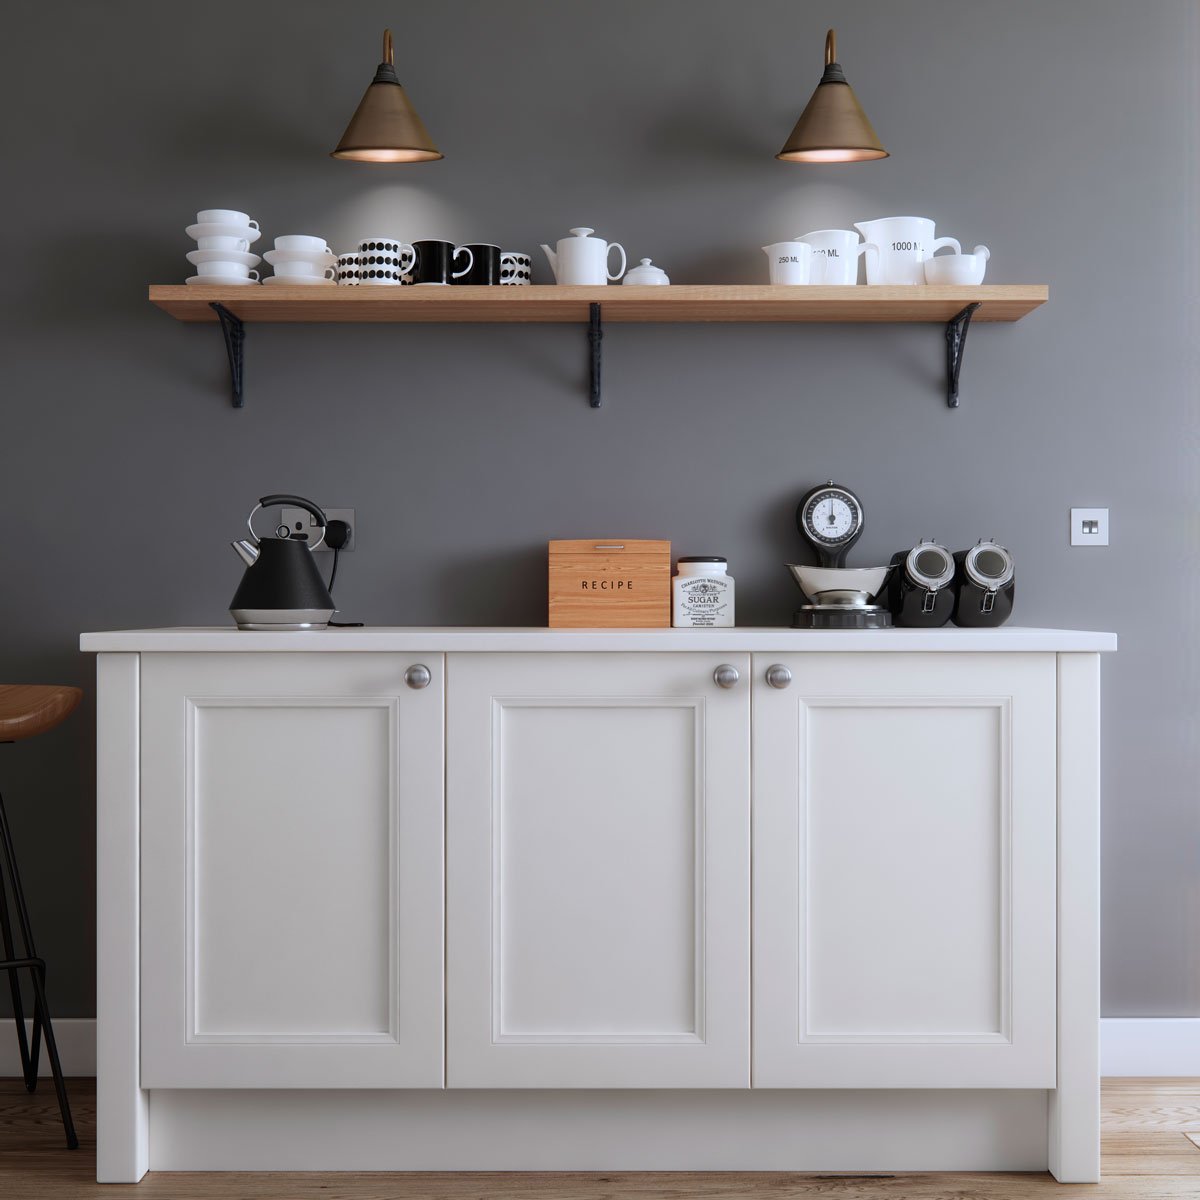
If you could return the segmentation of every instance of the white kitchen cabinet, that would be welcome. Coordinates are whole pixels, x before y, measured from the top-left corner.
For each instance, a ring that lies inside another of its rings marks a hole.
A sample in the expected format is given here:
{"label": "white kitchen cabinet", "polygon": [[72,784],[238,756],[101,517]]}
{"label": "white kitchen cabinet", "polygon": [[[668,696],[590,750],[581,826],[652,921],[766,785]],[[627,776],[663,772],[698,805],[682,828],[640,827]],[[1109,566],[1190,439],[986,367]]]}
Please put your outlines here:
{"label": "white kitchen cabinet", "polygon": [[443,656],[421,655],[432,678],[419,690],[404,683],[413,656],[394,654],[155,655],[141,667],[141,1084],[148,1088],[440,1087],[443,1081],[442,1008]]}
{"label": "white kitchen cabinet", "polygon": [[[749,1085],[749,655],[688,654],[492,654],[451,656],[448,674],[447,765],[447,1082],[458,1088],[743,1088]],[[728,689],[716,685],[714,668],[730,665],[741,678]]]}
{"label": "white kitchen cabinet", "polygon": [[[380,629],[261,634],[230,629],[125,631],[84,636],[98,659],[97,1172],[102,1182],[135,1181],[147,1170],[527,1170],[1050,1171],[1064,1183],[1098,1178],[1098,847],[1100,658],[1111,634],[1008,628],[928,631]],[[406,670],[425,663],[429,686],[408,687]]]}
{"label": "white kitchen cabinet", "polygon": [[[1056,668],[1045,655],[791,654],[754,657],[754,1086],[793,1088],[1054,1088],[1056,1077]],[[786,687],[769,687],[766,672],[776,663],[792,672]]]}

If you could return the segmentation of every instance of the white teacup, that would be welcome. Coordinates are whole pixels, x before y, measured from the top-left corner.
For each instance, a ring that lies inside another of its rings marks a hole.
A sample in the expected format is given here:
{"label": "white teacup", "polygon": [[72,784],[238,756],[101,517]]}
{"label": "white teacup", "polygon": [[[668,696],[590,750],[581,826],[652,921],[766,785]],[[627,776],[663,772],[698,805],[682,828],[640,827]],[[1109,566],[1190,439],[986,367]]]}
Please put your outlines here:
{"label": "white teacup", "polygon": [[337,275],[337,269],[333,266],[327,266],[315,261],[298,260],[300,261],[279,262],[274,264],[274,272],[276,276],[288,277],[307,276],[322,276],[328,279],[335,279]]}
{"label": "white teacup", "polygon": [[256,281],[260,278],[258,272],[236,261],[217,260],[197,264],[196,270],[199,275],[234,276],[249,278]]}
{"label": "white teacup", "polygon": [[259,229],[258,223],[250,218],[248,214],[237,210],[215,209],[202,210],[197,213],[197,222],[201,224],[217,224],[239,226],[248,226],[254,229]]}
{"label": "white teacup", "polygon": [[805,233],[800,240],[812,246],[813,256],[810,278],[811,284],[840,285],[855,285],[858,281],[858,261],[860,256],[866,253],[878,256],[878,247],[873,243],[860,241],[858,233],[853,230],[829,229]]}
{"label": "white teacup", "polygon": [[247,239],[230,236],[210,236],[197,239],[197,245],[199,249],[211,249],[232,250],[242,252],[248,251],[249,243]]}
{"label": "white teacup", "polygon": [[982,284],[990,254],[986,246],[979,245],[974,248],[974,252],[970,254],[952,254],[928,258],[923,265],[926,283],[932,285],[965,285],[972,286]]}
{"label": "white teacup", "polygon": [[284,235],[275,238],[275,249],[283,251],[295,251],[317,253],[332,253],[324,239],[310,235]]}
{"label": "white teacup", "polygon": [[771,285],[805,285],[810,284],[814,257],[812,245],[804,241],[793,240],[762,247],[769,260],[769,277]]}

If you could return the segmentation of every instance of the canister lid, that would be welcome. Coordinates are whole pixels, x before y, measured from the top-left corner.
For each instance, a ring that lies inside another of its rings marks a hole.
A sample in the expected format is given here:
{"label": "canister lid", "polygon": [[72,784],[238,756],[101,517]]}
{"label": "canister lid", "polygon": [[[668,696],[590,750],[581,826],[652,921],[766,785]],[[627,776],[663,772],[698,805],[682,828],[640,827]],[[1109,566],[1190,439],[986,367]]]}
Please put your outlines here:
{"label": "canister lid", "polygon": [[680,563],[727,563],[726,557],[712,556],[687,556],[676,559]]}

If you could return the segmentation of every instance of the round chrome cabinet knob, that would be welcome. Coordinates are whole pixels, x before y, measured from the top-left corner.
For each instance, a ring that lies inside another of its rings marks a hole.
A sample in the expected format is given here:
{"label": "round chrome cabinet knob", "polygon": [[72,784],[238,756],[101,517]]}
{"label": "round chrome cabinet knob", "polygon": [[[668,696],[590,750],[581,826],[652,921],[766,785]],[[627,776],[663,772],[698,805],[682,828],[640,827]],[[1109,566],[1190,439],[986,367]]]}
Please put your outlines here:
{"label": "round chrome cabinet knob", "polygon": [[410,688],[419,690],[428,686],[432,677],[429,668],[422,664],[416,664],[409,667],[404,674],[404,680]]}
{"label": "round chrome cabinet knob", "polygon": [[739,682],[740,676],[739,671],[732,664],[721,664],[713,671],[713,679],[718,686],[724,689],[732,688]]}
{"label": "round chrome cabinet knob", "polygon": [[765,677],[769,686],[776,689],[783,689],[789,686],[793,678],[791,670],[782,664],[774,664],[767,669]]}

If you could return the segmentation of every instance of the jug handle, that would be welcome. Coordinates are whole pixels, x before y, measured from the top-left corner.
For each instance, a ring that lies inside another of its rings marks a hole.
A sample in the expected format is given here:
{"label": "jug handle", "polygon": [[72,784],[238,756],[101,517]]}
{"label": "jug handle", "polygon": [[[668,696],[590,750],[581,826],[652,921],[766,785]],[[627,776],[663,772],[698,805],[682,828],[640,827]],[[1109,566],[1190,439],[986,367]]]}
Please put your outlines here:
{"label": "jug handle", "polygon": [[324,540],[327,521],[324,511],[312,502],[302,497],[290,494],[272,494],[261,498],[248,517],[247,523],[252,537],[258,542],[260,540],[254,530],[252,523],[254,517],[260,509],[280,505],[298,507],[308,512],[321,525],[321,537],[310,546],[310,550],[319,547]]}
{"label": "jug handle", "polygon": [[857,255],[860,257],[870,251],[878,261],[879,247],[876,243],[864,241],[857,246]]}
{"label": "jug handle", "polygon": [[950,237],[938,238],[933,242],[929,252],[929,257],[933,257],[937,250],[946,247],[953,247],[955,255],[962,255],[961,246],[957,239]]}
{"label": "jug handle", "polygon": [[[617,243],[610,243],[606,252],[606,275],[608,280],[613,281],[620,279],[625,273],[627,264],[626,253],[623,247]],[[621,265],[619,269],[615,274],[608,272],[607,267],[607,256],[614,248],[620,251],[621,259]]]}

